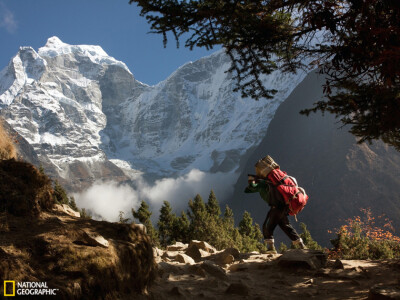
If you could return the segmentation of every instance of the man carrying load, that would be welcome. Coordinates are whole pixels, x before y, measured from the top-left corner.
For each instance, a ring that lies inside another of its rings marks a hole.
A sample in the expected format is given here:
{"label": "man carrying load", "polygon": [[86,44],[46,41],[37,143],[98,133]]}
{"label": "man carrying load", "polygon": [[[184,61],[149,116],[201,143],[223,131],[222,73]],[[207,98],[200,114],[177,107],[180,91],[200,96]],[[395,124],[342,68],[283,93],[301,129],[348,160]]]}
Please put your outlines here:
{"label": "man carrying load", "polygon": [[277,225],[281,228],[290,239],[294,245],[304,249],[306,248],[302,240],[299,235],[289,222],[288,215],[295,215],[301,211],[305,204],[307,203],[308,197],[303,189],[297,186],[296,180],[280,170],[279,166],[269,155],[258,161],[255,166],[256,175],[249,175],[248,180],[248,185],[245,190],[245,193],[250,193],[259,192],[261,197],[270,207],[262,228],[263,229],[264,241],[269,252],[276,253],[274,242],[273,232]]}

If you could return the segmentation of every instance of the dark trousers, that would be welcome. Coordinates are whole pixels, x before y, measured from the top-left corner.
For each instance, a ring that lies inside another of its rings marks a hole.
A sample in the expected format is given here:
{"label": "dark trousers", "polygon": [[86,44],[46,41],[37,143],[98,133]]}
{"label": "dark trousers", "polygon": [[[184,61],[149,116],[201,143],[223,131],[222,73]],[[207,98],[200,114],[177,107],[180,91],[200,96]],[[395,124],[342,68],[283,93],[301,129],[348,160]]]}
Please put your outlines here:
{"label": "dark trousers", "polygon": [[263,227],[263,231],[264,239],[273,239],[273,233],[277,225],[282,229],[289,238],[293,241],[300,239],[300,237],[296,231],[289,222],[287,209],[283,208],[271,207],[264,222]]}

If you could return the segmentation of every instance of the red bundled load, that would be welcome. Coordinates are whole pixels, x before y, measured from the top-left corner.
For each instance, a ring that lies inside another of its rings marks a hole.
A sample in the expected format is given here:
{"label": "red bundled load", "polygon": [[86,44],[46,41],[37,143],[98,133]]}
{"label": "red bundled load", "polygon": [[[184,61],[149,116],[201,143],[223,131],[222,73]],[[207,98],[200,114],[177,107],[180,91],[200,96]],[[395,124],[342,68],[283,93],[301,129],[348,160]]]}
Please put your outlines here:
{"label": "red bundled load", "polygon": [[267,177],[273,184],[277,189],[283,197],[285,202],[289,207],[289,215],[297,215],[304,207],[306,205],[309,198],[304,189],[298,186],[295,178],[287,175],[287,173],[282,171],[278,168],[271,171],[267,176]]}

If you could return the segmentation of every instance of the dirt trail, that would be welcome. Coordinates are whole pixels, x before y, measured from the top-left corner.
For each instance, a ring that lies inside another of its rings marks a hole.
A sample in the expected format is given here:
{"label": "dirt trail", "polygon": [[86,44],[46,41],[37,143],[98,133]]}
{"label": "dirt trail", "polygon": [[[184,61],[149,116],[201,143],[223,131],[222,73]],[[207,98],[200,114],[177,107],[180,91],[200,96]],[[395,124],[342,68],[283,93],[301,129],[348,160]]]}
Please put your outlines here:
{"label": "dirt trail", "polygon": [[[325,267],[313,268],[306,264],[292,263],[281,265],[281,254],[241,254],[230,264],[219,264],[215,254],[206,255],[197,262],[188,264],[177,262],[173,257],[173,253],[158,252],[159,276],[149,290],[149,299],[171,299],[175,298],[190,299],[368,299],[400,299],[400,261],[377,261],[341,260],[342,264],[333,260],[327,260]],[[380,295],[372,296],[371,290],[375,285],[374,292]],[[379,291],[379,287],[386,287],[383,291]],[[384,296],[388,298],[378,298]]]}

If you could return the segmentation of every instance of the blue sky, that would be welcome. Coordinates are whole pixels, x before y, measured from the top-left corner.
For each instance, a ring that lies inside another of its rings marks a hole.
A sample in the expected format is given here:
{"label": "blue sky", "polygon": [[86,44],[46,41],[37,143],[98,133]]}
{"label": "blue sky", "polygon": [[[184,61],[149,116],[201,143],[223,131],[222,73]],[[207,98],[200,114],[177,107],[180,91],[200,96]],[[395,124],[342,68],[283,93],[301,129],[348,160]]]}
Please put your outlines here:
{"label": "blue sky", "polygon": [[57,36],[64,42],[70,44],[78,44],[99,45],[111,56],[126,63],[136,79],[148,84],[153,85],[166,78],[175,70],[186,62],[195,60],[212,53],[215,49],[209,52],[204,49],[195,49],[191,51],[182,46],[177,50],[175,40],[171,37],[166,48],[163,47],[162,35],[149,34],[150,28],[144,17],[139,16],[140,11],[135,4],[129,5],[129,0],[69,0],[65,1],[51,0],[0,0],[0,69],[6,67],[10,59],[17,53],[20,46],[31,46],[36,50],[40,47],[44,46],[48,38],[52,36]]}

